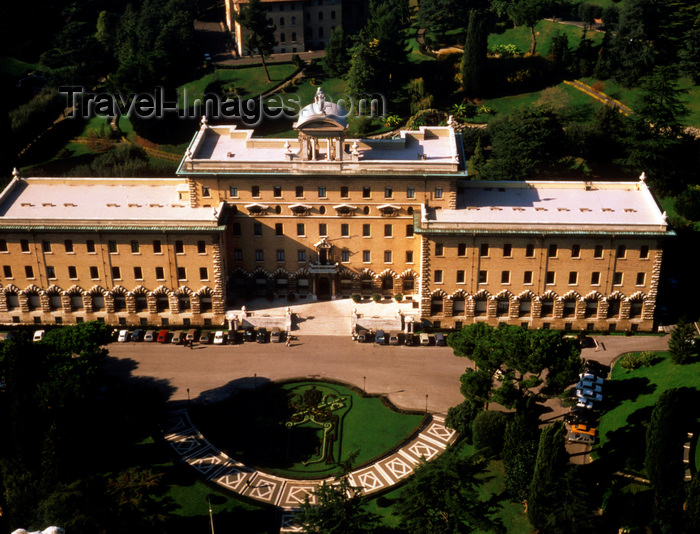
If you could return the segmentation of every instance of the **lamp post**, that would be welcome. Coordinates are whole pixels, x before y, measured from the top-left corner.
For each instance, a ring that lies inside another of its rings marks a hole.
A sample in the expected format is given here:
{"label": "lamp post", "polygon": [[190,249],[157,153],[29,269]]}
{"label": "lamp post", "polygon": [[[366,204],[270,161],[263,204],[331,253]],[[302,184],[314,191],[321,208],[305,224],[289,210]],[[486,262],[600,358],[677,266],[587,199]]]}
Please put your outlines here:
{"label": "lamp post", "polygon": [[363,390],[366,395],[366,376],[363,376]]}
{"label": "lamp post", "polygon": [[428,411],[428,399],[429,395],[427,393],[425,396],[425,412],[427,415]]}
{"label": "lamp post", "polygon": [[190,404],[190,389],[189,387],[186,389],[187,393],[188,407]]}

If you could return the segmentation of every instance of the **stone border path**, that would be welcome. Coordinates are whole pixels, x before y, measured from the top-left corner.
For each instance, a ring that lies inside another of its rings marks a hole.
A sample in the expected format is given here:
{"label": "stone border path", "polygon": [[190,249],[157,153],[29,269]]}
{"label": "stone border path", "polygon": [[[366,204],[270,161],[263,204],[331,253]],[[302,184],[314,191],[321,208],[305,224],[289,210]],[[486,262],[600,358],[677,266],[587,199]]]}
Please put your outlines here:
{"label": "stone border path", "polygon": [[[282,532],[295,532],[291,519],[308,495],[313,503],[313,491],[324,482],[332,483],[334,478],[311,480],[299,480],[275,476],[245,465],[228,456],[213,446],[193,424],[186,409],[169,412],[163,430],[164,437],[183,461],[193,468],[208,481],[237,494],[283,510]],[[349,473],[349,480],[352,485],[363,487],[366,495],[385,490],[407,478],[423,459],[431,460],[446,450],[457,438],[456,432],[444,426],[444,418],[432,414],[417,434],[385,457]]]}

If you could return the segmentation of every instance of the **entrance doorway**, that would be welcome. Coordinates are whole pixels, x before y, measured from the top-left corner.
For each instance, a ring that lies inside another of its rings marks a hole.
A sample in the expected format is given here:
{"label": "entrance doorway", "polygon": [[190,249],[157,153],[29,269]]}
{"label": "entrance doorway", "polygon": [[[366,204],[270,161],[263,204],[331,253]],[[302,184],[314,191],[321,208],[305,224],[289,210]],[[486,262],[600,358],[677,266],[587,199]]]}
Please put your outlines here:
{"label": "entrance doorway", "polygon": [[330,278],[324,277],[318,277],[316,285],[316,295],[319,300],[327,300],[331,299],[332,295],[331,286],[331,282]]}

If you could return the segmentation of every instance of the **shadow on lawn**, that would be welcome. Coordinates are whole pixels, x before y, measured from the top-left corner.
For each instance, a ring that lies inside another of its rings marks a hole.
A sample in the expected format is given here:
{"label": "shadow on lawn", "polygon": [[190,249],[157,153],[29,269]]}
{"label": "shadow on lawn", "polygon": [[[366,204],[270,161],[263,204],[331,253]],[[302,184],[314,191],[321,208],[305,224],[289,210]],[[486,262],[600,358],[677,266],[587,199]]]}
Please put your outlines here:
{"label": "shadow on lawn", "polygon": [[657,387],[647,378],[639,377],[620,380],[612,380],[606,381],[603,392],[605,397],[604,403],[606,411],[610,411],[620,406],[624,403],[630,401],[634,402],[641,396],[653,394]]}
{"label": "shadow on lawn", "polygon": [[611,472],[627,470],[635,472],[641,472],[644,465],[646,430],[654,406],[647,406],[631,413],[627,418],[625,425],[606,434],[607,441],[597,449],[599,460]]}

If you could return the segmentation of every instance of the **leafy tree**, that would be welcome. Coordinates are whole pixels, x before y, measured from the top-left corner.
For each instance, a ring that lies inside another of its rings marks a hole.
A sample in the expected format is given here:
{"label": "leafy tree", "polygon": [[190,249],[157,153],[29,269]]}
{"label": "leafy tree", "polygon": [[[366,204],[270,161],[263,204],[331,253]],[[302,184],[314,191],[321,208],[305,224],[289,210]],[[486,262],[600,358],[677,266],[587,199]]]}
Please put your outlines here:
{"label": "leafy tree", "polygon": [[352,95],[359,95],[365,93],[371,93],[376,86],[377,81],[376,66],[376,43],[367,43],[362,33],[351,50],[351,54],[350,67],[347,74],[347,80],[348,92]]}
{"label": "leafy tree", "polygon": [[296,520],[306,534],[316,533],[321,534],[358,534],[375,532],[379,519],[377,515],[367,511],[362,496],[362,489],[350,485],[347,477],[343,477],[333,484],[322,483],[314,492],[316,504],[312,504],[307,495]]}
{"label": "leafy tree", "polygon": [[346,35],[341,24],[332,30],[330,38],[325,50],[325,55],[323,61],[323,71],[330,77],[340,77],[346,74],[350,60],[350,41]]}
{"label": "leafy tree", "polygon": [[678,532],[683,503],[683,482],[684,470],[681,451],[685,434],[686,419],[685,414],[687,400],[679,389],[673,388],[663,392],[654,407],[647,427],[646,440],[645,469],[655,495],[655,518],[665,532]]}
{"label": "leafy tree", "polygon": [[534,56],[536,49],[537,42],[536,39],[535,26],[544,18],[551,9],[553,4],[550,0],[517,0],[508,7],[508,15],[516,25],[522,25],[528,27],[530,30],[532,42],[530,52]]}
{"label": "leafy tree", "polygon": [[550,49],[548,53],[548,58],[550,58],[554,67],[561,75],[565,76],[571,67],[573,59],[569,44],[567,34],[557,31],[552,38]]}
{"label": "leafy tree", "polygon": [[551,109],[535,108],[520,108],[507,115],[499,116],[488,125],[487,130],[491,137],[492,145],[491,158],[482,168],[482,178],[497,180],[522,180],[537,174],[542,174],[544,170],[558,160],[561,154],[563,133],[562,127],[556,115]]}
{"label": "leafy tree", "polygon": [[684,364],[688,363],[694,351],[695,328],[693,324],[681,319],[671,332],[668,348],[672,362],[676,364]]}
{"label": "leafy tree", "polygon": [[472,443],[472,424],[477,415],[483,411],[483,404],[476,403],[470,399],[466,399],[455,407],[449,407],[445,421],[445,425],[455,430],[469,443]]}
{"label": "leafy tree", "polygon": [[115,499],[120,522],[126,525],[136,525],[143,523],[153,526],[163,522],[166,517],[158,497],[163,495],[166,488],[163,482],[161,473],[157,473],[149,469],[129,468],[110,478],[107,484],[107,490],[110,496]]}
{"label": "leafy tree", "polygon": [[428,31],[436,33],[441,37],[445,35],[447,31],[457,28],[463,18],[466,14],[464,11],[464,4],[455,0],[421,0],[419,8],[416,17],[416,21],[419,27]]}
{"label": "leafy tree", "polygon": [[602,15],[602,6],[582,2],[578,5],[577,12],[579,17],[584,23],[584,31],[586,28],[586,24],[589,28],[594,24],[596,19],[600,18]]}
{"label": "leafy tree", "polygon": [[685,190],[676,197],[674,206],[678,214],[692,221],[700,221],[700,190],[695,186],[688,186]]}
{"label": "leafy tree", "polygon": [[370,16],[364,29],[360,34],[360,39],[364,39],[372,48],[374,59],[374,82],[371,87],[373,91],[390,87],[395,75],[401,71],[406,63],[408,50],[407,46],[406,31],[409,21],[408,0],[370,0],[369,12]]}
{"label": "leafy tree", "polygon": [[558,504],[557,488],[559,479],[564,475],[568,459],[565,447],[566,428],[561,421],[544,428],[541,433],[533,476],[529,489],[528,498],[528,517],[533,527],[539,530],[544,528],[551,523],[551,517],[556,511]]}
{"label": "leafy tree", "polygon": [[468,98],[474,98],[482,96],[485,82],[487,58],[487,45],[488,37],[487,24],[485,12],[472,9],[469,15],[469,21],[467,29],[467,33],[461,65],[462,88]]}
{"label": "leafy tree", "polygon": [[407,89],[410,99],[410,107],[411,115],[416,115],[419,111],[432,108],[434,99],[433,95],[427,92],[425,88],[425,84],[423,78],[411,79]]}
{"label": "leafy tree", "polygon": [[241,13],[236,16],[237,20],[246,31],[244,42],[245,46],[248,50],[255,51],[260,55],[262,65],[265,71],[268,82],[272,82],[265,62],[265,58],[270,56],[276,44],[274,36],[275,26],[269,24],[268,19],[267,12],[261,0],[251,0],[248,4],[241,8]]}
{"label": "leafy tree", "polygon": [[463,458],[453,449],[448,449],[445,453],[418,467],[403,489],[395,506],[395,513],[400,519],[400,526],[407,532],[414,532],[424,534],[450,534],[477,530],[489,532],[500,532],[502,528],[494,517],[497,508],[490,502],[482,500],[479,494],[479,487],[484,480],[486,463],[474,456]]}
{"label": "leafy tree", "polygon": [[473,423],[473,441],[476,450],[487,457],[500,457],[503,451],[504,443],[504,433],[509,417],[505,412],[488,410],[478,414]]}

